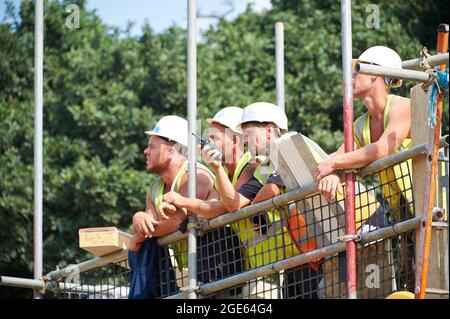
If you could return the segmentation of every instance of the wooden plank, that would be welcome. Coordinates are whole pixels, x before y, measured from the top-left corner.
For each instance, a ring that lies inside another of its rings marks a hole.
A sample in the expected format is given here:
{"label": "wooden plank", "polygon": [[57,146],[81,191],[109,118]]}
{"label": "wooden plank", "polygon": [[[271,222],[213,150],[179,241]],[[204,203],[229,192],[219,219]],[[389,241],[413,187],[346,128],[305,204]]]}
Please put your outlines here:
{"label": "wooden plank", "polygon": [[94,228],[87,228],[79,229],[79,247],[97,256],[101,256],[123,249],[128,249],[132,235],[126,233],[120,230],[115,227],[98,227]]}
{"label": "wooden plank", "polygon": [[[427,124],[427,107],[431,91],[424,92],[420,83],[411,89],[411,137],[413,146],[419,145],[424,143],[428,144],[428,138],[431,129]],[[443,252],[439,250],[444,248],[441,236],[437,236],[437,231],[433,228],[432,233],[429,260],[429,266],[427,278],[427,287],[439,289],[445,287],[445,281],[440,274],[443,270],[440,260]],[[422,216],[426,183],[426,178],[427,156],[421,156],[413,159],[412,164],[413,191],[414,197],[414,210],[416,216]],[[416,256],[419,256],[419,251],[420,227],[416,232]],[[427,298],[435,298],[436,296],[427,295]]]}
{"label": "wooden plank", "polygon": [[[446,268],[445,257],[446,259],[445,253],[447,249],[448,252],[448,228],[434,227],[432,229],[430,244],[430,252],[429,265],[427,279],[427,288],[434,289],[439,289],[444,290],[448,289],[448,282],[446,286],[445,271],[449,269]],[[448,299],[448,295],[440,295],[432,294],[427,292],[426,299]]]}

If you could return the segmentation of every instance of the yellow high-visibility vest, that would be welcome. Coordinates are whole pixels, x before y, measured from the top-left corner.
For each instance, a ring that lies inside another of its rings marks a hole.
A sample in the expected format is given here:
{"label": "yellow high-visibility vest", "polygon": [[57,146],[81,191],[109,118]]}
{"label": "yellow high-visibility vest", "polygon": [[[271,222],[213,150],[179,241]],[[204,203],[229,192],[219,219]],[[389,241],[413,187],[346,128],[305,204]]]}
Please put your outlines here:
{"label": "yellow high-visibility vest", "polygon": [[[399,208],[406,203],[401,203],[402,197],[407,203],[407,210],[409,214],[412,214],[412,200],[413,196],[412,192],[411,179],[408,175],[411,176],[412,168],[412,160],[410,159],[406,161],[384,170],[380,172],[380,176],[382,187],[382,192],[384,197],[393,211],[393,215],[394,221],[399,219]],[[358,148],[361,148],[372,143],[370,132],[370,114],[367,112],[357,119],[354,123],[354,139]],[[393,103],[392,102],[399,98],[398,96],[389,94],[386,103],[384,110],[384,129],[387,127],[390,110]],[[402,143],[395,151],[397,153],[411,147],[411,139],[406,138]]]}
{"label": "yellow high-visibility vest", "polygon": [[[163,198],[164,192],[165,182],[159,177],[153,181],[149,188],[148,193],[149,198],[151,198],[156,210],[158,210]],[[183,240],[170,245],[174,250],[176,259],[178,264],[179,268],[187,267],[187,240]],[[178,171],[174,179],[171,187],[171,191],[179,192],[181,185],[182,178],[188,169],[188,163],[189,162],[185,161]],[[204,170],[214,178],[214,174],[204,165],[198,162],[196,167]]]}

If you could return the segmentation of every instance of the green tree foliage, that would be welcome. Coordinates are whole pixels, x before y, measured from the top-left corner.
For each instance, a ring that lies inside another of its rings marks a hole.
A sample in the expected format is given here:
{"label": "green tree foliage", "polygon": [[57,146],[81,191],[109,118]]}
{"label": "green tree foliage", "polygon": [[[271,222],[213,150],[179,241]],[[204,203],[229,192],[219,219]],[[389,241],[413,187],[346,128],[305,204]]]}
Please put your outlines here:
{"label": "green tree foliage", "polygon": [[[168,114],[186,115],[186,30],[174,26],[156,35],[149,24],[144,26],[140,37],[130,37],[127,31],[105,25],[96,13],[85,9],[86,0],[45,1],[44,119],[44,271],[84,260],[90,256],[78,248],[77,234],[78,228],[115,225],[123,229],[129,229],[133,212],[144,208],[145,190],[153,177],[145,172],[145,162],[142,153],[147,141],[144,131],[152,127],[159,117]],[[286,109],[291,130],[301,131],[317,141],[328,151],[333,151],[342,141],[342,128],[340,2],[335,0],[321,1],[272,0],[273,10],[259,14],[250,7],[232,21],[222,20],[204,33],[198,46],[198,115],[203,121],[221,108],[230,105],[244,106],[257,100],[275,102],[274,23],[281,20],[285,25]],[[24,277],[32,277],[33,241],[33,89],[34,1],[22,1],[18,16],[10,12],[8,18],[0,23],[0,227],[0,274]],[[417,57],[423,45],[435,48],[437,23],[447,22],[448,1],[407,3],[380,0],[380,29],[366,27],[368,0],[353,3],[353,55],[356,56],[369,46],[380,44],[395,48],[404,59]],[[67,4],[76,3],[80,8],[80,29],[71,29],[65,26]],[[0,288],[0,296],[29,296],[29,292]],[[362,114],[363,105],[355,101],[355,116]],[[399,92],[406,96],[412,84],[408,82]],[[448,133],[448,121],[444,127]]]}

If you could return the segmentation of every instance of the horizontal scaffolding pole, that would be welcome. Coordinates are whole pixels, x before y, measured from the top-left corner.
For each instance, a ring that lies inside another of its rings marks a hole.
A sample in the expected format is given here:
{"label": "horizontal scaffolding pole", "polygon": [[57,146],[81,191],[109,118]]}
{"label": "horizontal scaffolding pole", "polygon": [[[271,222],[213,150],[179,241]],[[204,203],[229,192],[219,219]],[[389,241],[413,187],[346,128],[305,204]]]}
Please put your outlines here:
{"label": "horizontal scaffolding pole", "polygon": [[[311,262],[318,259],[346,250],[346,243],[340,242],[322,248],[283,260],[236,275],[211,283],[205,284],[200,287],[202,294],[207,295],[241,284],[246,281],[249,281],[287,269]],[[94,286],[57,282],[62,279],[73,273],[74,266],[70,266],[58,271],[51,272],[45,276],[48,281],[4,276],[0,276],[0,285],[23,288],[55,291],[57,287],[61,288],[65,285],[71,287],[79,287],[79,290],[72,293],[97,293],[98,291]],[[392,226],[383,228],[367,233],[361,234],[358,238],[358,245],[364,245],[381,239],[388,238],[409,231],[418,227],[421,221],[421,217],[419,216],[409,220],[398,223]],[[122,261],[125,255],[122,250],[121,255],[117,253],[109,254],[108,257],[100,257],[77,265],[81,272],[100,267],[106,264]],[[168,297],[173,299],[186,297],[185,291]],[[123,288],[117,287],[109,286],[113,290]],[[93,288],[89,292],[88,288]],[[101,294],[107,294],[102,291]]]}
{"label": "horizontal scaffolding pole", "polygon": [[438,66],[444,64],[449,64],[449,53],[444,53],[446,54],[439,54],[431,56],[427,58],[420,58],[403,61],[402,65],[403,69],[416,70],[427,69],[429,65],[431,67]]}
{"label": "horizontal scaffolding pole", "polygon": [[[295,189],[286,193],[253,205],[244,208],[232,213],[228,213],[210,220],[207,220],[200,230],[204,232],[221,227],[233,222],[247,218],[268,210],[275,206],[282,206],[296,200],[300,200],[318,192],[316,183],[312,183],[304,187]],[[62,269],[53,271],[44,276],[45,280],[52,281],[64,279],[71,275],[76,271],[80,272],[84,272],[98,268],[109,264],[127,260],[128,250],[122,250],[104,256],[95,258],[78,264],[69,266]],[[376,161],[362,168],[359,172],[359,176],[366,176],[402,162],[411,158],[428,154],[426,144],[422,144],[412,148]],[[187,235],[178,231],[158,239],[158,243],[162,246],[187,238]],[[41,280],[23,279],[15,282],[22,287],[42,289],[45,282]],[[12,285],[12,277],[2,276],[0,285]],[[440,147],[448,148],[448,135],[440,138]]]}
{"label": "horizontal scaffolding pole", "polygon": [[0,276],[0,285],[5,286],[34,289],[38,290],[42,290],[46,287],[46,283],[43,280],[39,279],[30,279],[14,277],[4,276]]}
{"label": "horizontal scaffolding pole", "polygon": [[[297,200],[303,199],[318,192],[318,188],[316,183],[312,183],[304,187],[292,190],[286,193],[253,205],[245,207],[232,213],[228,213],[206,221],[199,231],[203,232],[222,227],[228,224],[256,215],[261,212],[269,210],[275,206],[282,206]],[[400,163],[411,158],[427,154],[427,144],[424,143],[415,147],[376,161],[362,168],[358,175],[362,177],[378,172],[386,168]],[[158,239],[158,244],[164,246],[187,238],[187,234],[178,231]],[[440,138],[440,147],[448,147],[448,136]]]}
{"label": "horizontal scaffolding pole", "polygon": [[[340,242],[331,245],[279,261],[272,264],[257,268],[252,270],[210,283],[204,284],[199,287],[201,295],[206,296],[238,285],[261,277],[280,272],[281,271],[312,262],[318,259],[345,251],[347,246],[346,242]],[[420,225],[421,217],[416,217],[409,220],[398,223],[394,225],[358,235],[358,244],[361,246],[383,239],[391,237],[415,229]],[[170,299],[185,298],[185,292],[169,296]]]}
{"label": "horizontal scaffolding pole", "polygon": [[[313,183],[301,188],[297,188],[286,193],[258,203],[256,204],[245,207],[234,212],[225,214],[209,220],[205,220],[203,225],[200,229],[201,232],[206,232],[210,230],[225,226],[230,223],[238,221],[258,214],[258,213],[270,210],[275,206],[282,206],[293,201],[301,199],[314,194],[318,192],[317,184]],[[162,246],[170,244],[187,238],[187,234],[178,231],[158,239],[158,244]]]}
{"label": "horizontal scaffolding pole", "polygon": [[69,283],[54,281],[45,282],[43,279],[30,279],[4,276],[0,276],[0,285],[21,288],[36,289],[40,291],[49,290],[55,292],[59,289],[62,290],[72,289],[74,291],[66,291],[66,293],[81,294],[88,294],[106,296],[128,298],[129,287],[125,287],[109,285],[93,285]]}
{"label": "horizontal scaffolding pole", "polygon": [[[398,153],[392,155],[383,159],[377,160],[359,170],[358,176],[363,177],[375,173],[402,162],[419,156],[428,155],[428,144],[424,143]],[[440,138],[440,148],[448,148],[448,135]]]}
{"label": "horizontal scaffolding pole", "polygon": [[421,82],[425,82],[429,81],[431,76],[429,73],[420,71],[408,70],[381,66],[363,63],[358,63],[354,66],[357,73],[368,75],[381,76],[398,79],[405,80],[417,81]]}
{"label": "horizontal scaffolding pole", "polygon": [[115,252],[80,263],[75,265],[71,265],[60,270],[56,270],[51,272],[44,276],[46,280],[58,280],[63,279],[71,275],[76,271],[80,272],[84,272],[98,268],[109,264],[127,260],[128,256],[128,250],[120,250],[122,251]]}

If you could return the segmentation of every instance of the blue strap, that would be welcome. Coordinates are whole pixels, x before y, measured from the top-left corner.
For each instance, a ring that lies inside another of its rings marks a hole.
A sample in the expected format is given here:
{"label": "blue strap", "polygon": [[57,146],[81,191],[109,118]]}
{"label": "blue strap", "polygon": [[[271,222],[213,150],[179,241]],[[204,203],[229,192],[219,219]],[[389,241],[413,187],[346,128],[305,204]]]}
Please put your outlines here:
{"label": "blue strap", "polygon": [[449,86],[449,68],[445,72],[439,71],[437,75],[436,80],[432,87],[432,91],[430,97],[427,110],[427,123],[429,127],[434,127],[436,124],[436,112],[438,93],[446,90]]}

